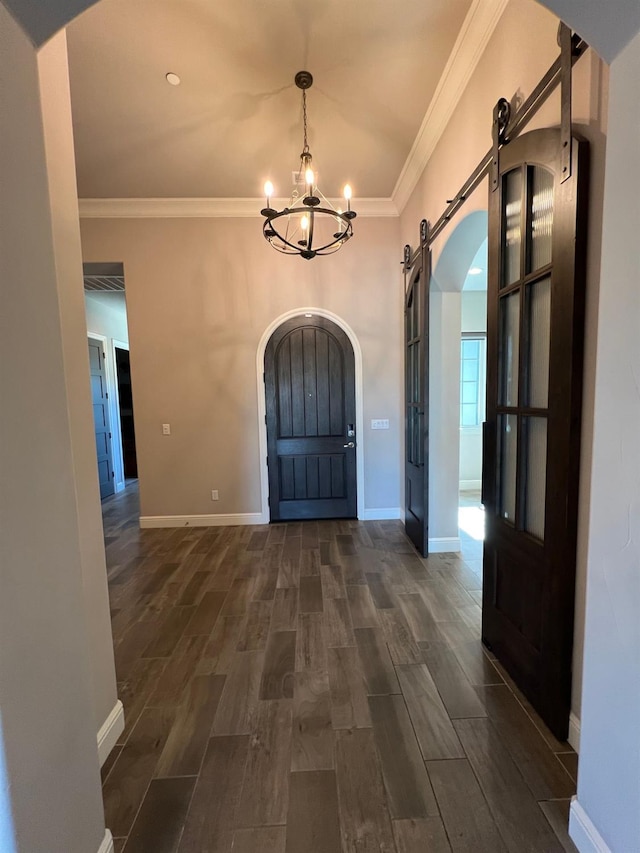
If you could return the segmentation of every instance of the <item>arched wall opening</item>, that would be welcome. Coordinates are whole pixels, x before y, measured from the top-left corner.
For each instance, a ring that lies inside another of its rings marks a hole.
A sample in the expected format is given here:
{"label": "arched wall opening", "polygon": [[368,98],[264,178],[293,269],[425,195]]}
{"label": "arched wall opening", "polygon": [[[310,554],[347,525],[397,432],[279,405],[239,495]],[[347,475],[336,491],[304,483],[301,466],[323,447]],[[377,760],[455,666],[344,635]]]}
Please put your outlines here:
{"label": "arched wall opening", "polygon": [[[430,530],[432,538],[449,540],[451,550],[460,550],[458,519],[460,472],[461,423],[461,343],[464,317],[469,313],[463,310],[464,286],[470,277],[469,272],[487,238],[487,210],[476,210],[464,217],[454,228],[441,248],[432,276],[430,295],[429,340],[429,449],[430,467],[429,482]],[[486,310],[484,320],[486,330]]]}

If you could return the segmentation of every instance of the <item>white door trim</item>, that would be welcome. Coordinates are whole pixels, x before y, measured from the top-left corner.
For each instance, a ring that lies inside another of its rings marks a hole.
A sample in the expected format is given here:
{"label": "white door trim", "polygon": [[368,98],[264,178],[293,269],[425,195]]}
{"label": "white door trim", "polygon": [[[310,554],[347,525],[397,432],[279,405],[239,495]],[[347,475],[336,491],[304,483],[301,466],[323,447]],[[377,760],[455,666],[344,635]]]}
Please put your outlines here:
{"label": "white door trim", "polygon": [[104,355],[107,390],[109,403],[108,407],[110,426],[111,439],[110,439],[114,477],[114,492],[118,493],[124,489],[124,482],[122,449],[119,425],[119,408],[116,377],[115,376],[115,357],[112,349],[107,346],[108,338],[103,335],[87,330],[88,338],[100,341],[102,345]]}
{"label": "white door trim", "polygon": [[356,463],[357,489],[357,517],[361,520],[364,516],[364,441],[362,352],[357,336],[348,324],[339,316],[325,309],[314,307],[301,307],[282,314],[273,320],[263,333],[258,345],[256,358],[258,403],[259,460],[261,491],[261,509],[262,523],[268,523],[270,519],[268,502],[269,490],[268,481],[267,456],[266,405],[264,378],[264,359],[267,343],[276,329],[289,319],[307,314],[317,315],[332,321],[346,333],[353,347],[355,368],[356,440],[357,444]]}

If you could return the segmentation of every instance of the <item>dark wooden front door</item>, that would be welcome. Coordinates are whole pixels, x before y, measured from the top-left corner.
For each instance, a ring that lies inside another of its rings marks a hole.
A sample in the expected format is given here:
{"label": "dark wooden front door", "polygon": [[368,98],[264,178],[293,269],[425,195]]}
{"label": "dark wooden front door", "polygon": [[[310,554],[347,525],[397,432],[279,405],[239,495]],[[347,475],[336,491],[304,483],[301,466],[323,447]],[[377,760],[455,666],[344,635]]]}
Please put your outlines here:
{"label": "dark wooden front door", "polygon": [[490,194],[489,224],[487,406],[483,484],[486,519],[484,558],[483,637],[555,734],[562,739],[567,737],[570,708],[577,525],[584,298],[587,143],[573,141],[572,177],[562,182],[560,130],[551,129],[531,132],[508,144],[501,152],[499,188]]}
{"label": "dark wooden front door", "polygon": [[[421,555],[426,556],[428,552],[428,381],[429,377],[428,348],[430,253],[423,239],[422,248],[412,269],[407,271],[408,279],[405,300],[405,531]],[[426,237],[426,222],[422,228]]]}
{"label": "dark wooden front door", "polygon": [[326,318],[301,316],[290,319],[277,329],[268,342],[265,354],[265,380],[267,423],[270,521],[305,519],[356,517],[355,365],[352,345],[343,330]]}
{"label": "dark wooden front door", "polygon": [[106,374],[103,347],[101,341],[89,338],[88,343],[93,411],[100,493],[101,499],[113,494],[115,490],[111,443],[111,438],[108,403],[108,395],[106,385]]}

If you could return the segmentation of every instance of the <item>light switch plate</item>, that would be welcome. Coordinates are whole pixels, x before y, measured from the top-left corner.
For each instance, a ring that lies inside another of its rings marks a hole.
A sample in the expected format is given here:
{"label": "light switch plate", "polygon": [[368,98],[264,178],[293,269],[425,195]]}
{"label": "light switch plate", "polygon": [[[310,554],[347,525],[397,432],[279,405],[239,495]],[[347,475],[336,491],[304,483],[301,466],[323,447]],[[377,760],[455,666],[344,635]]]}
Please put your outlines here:
{"label": "light switch plate", "polygon": [[171,433],[171,429],[170,424],[162,424],[162,434],[165,435],[170,435]]}
{"label": "light switch plate", "polygon": [[389,419],[371,419],[371,429],[376,430],[385,429],[385,430],[389,429]]}

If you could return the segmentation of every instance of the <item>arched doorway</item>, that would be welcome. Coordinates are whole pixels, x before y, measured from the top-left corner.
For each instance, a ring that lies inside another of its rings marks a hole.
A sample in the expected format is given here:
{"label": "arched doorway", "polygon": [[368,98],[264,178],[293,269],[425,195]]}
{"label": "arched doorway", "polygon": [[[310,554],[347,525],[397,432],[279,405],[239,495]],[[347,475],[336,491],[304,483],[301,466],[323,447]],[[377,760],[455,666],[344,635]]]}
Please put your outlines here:
{"label": "arched doorway", "polygon": [[[487,241],[487,211],[481,209],[469,213],[453,228],[435,263],[430,294],[429,320],[430,354],[430,421],[429,426],[431,467],[429,486],[431,510],[430,515],[430,550],[436,550],[431,541],[448,543],[440,550],[459,550],[464,543],[475,552],[465,554],[465,558],[479,562],[481,558],[481,542],[474,543],[459,527],[459,495],[460,485],[479,493],[481,474],[481,419],[484,394],[482,367],[482,347],[478,345],[475,359],[467,365],[467,377],[473,372],[474,382],[465,386],[462,373],[465,347],[463,333],[470,332],[469,341],[480,341],[486,328],[486,290],[475,290],[477,280],[486,280],[486,264],[480,260]],[[484,272],[475,275],[469,272],[481,266]],[[472,398],[476,404],[474,413],[470,404]]]}
{"label": "arched doorway", "polygon": [[269,500],[269,517],[271,521],[355,517],[357,504],[356,429],[356,386],[354,350],[346,333],[331,319],[309,312],[289,318],[276,328],[267,342],[264,359]]}

